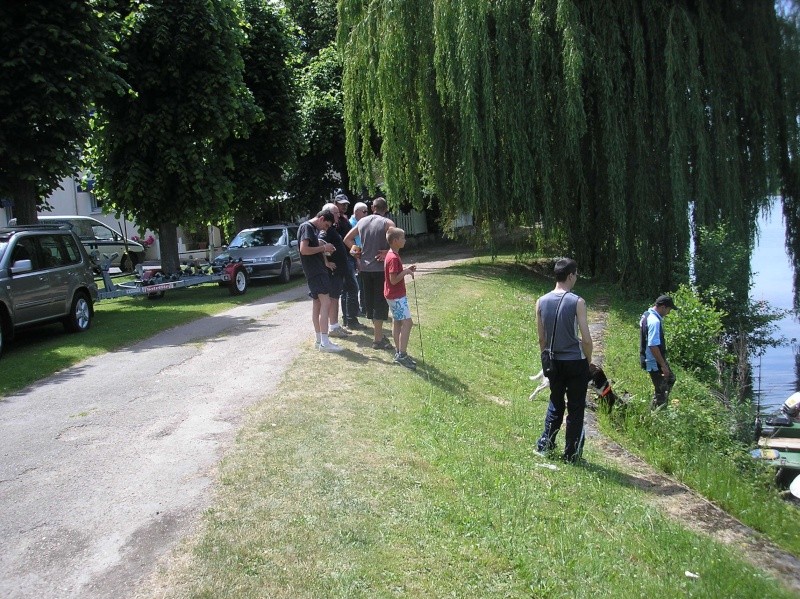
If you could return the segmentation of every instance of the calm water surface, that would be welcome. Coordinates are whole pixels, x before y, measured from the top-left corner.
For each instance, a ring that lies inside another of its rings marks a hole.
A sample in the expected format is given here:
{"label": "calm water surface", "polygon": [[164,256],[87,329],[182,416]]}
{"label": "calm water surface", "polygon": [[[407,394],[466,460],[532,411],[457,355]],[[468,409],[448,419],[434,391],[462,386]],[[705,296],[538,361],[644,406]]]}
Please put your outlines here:
{"label": "calm water surface", "polygon": [[[754,275],[754,284],[751,294],[754,300],[766,300],[776,308],[791,310],[793,303],[792,278],[792,266],[785,248],[785,231],[780,205],[777,201],[770,214],[759,219],[759,237],[752,259],[752,268]],[[753,363],[754,389],[760,397],[762,410],[779,407],[788,396],[800,389],[800,373],[797,368],[800,361],[800,320],[792,313],[777,323],[782,335],[790,340],[789,346],[768,349],[765,355]]]}

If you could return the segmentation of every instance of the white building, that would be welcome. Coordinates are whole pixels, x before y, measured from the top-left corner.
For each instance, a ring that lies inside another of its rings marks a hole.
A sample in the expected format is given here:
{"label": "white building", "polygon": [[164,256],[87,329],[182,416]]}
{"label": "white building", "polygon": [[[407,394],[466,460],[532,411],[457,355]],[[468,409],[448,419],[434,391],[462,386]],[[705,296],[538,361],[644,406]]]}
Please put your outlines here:
{"label": "white building", "polygon": [[[61,181],[60,186],[46,200],[52,210],[40,210],[39,215],[66,216],[88,216],[104,223],[129,238],[135,238],[146,246],[146,241],[151,237],[156,241],[147,248],[146,259],[153,260],[159,258],[160,252],[157,233],[148,229],[140,229],[134,220],[123,218],[118,219],[112,214],[103,213],[101,201],[89,190],[82,188],[80,182],[71,176]],[[185,242],[180,228],[178,229],[179,251],[181,258],[190,259],[212,258],[220,252],[221,236],[219,228],[211,227],[209,234],[210,244],[198,244],[189,240]],[[14,217],[13,208],[7,201],[1,201],[0,206],[0,226],[4,226]]]}

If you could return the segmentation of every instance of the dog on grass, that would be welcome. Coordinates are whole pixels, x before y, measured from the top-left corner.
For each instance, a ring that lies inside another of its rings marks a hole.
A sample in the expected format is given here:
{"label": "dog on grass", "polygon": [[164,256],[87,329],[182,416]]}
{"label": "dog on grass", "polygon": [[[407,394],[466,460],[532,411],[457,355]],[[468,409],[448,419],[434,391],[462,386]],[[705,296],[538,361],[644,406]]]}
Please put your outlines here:
{"label": "dog on grass", "polygon": [[[598,395],[601,405],[610,411],[618,399],[613,389],[610,381],[602,368],[590,362],[589,369],[589,386]],[[550,387],[550,382],[548,378],[544,376],[544,372],[540,370],[536,375],[528,377],[532,381],[539,381],[538,385],[530,395],[528,400],[534,400],[537,395]]]}

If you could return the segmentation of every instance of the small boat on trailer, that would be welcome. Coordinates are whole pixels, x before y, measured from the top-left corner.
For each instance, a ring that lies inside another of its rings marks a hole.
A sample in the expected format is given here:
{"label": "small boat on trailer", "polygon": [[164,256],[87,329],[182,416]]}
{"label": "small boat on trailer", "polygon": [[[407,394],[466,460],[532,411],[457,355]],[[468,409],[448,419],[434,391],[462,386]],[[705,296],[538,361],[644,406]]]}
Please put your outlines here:
{"label": "small boat on trailer", "polygon": [[756,421],[756,436],[758,448],[750,452],[754,458],[761,460],[777,469],[776,480],[782,487],[788,487],[800,474],[800,391],[790,396],[784,403],[779,413],[763,418],[759,416]]}

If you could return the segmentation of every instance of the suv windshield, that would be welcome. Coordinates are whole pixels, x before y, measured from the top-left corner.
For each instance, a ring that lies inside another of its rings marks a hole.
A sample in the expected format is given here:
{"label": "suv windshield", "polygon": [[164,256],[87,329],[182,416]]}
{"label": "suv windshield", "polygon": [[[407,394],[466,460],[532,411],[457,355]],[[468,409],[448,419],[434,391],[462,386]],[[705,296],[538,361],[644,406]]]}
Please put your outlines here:
{"label": "suv windshield", "polygon": [[232,249],[279,245],[286,245],[286,241],[283,229],[256,229],[241,231],[231,242],[228,247]]}

